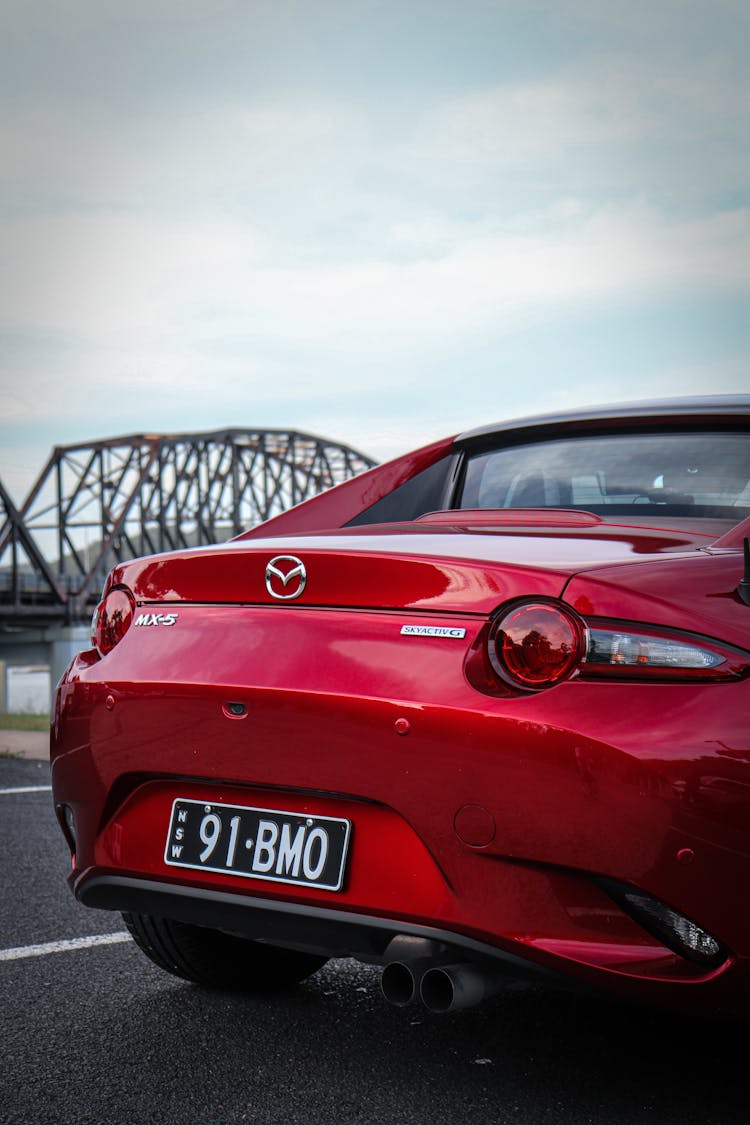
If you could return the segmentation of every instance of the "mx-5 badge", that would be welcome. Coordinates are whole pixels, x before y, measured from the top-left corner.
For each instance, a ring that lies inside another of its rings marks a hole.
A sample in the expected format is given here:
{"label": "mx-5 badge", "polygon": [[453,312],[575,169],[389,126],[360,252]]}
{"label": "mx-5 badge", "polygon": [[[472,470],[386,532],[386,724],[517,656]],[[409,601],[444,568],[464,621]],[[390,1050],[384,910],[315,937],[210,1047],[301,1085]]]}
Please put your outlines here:
{"label": "mx-5 badge", "polygon": [[140,614],[134,621],[134,626],[171,626],[175,625],[179,615],[176,611],[164,614],[160,613],[148,613]]}

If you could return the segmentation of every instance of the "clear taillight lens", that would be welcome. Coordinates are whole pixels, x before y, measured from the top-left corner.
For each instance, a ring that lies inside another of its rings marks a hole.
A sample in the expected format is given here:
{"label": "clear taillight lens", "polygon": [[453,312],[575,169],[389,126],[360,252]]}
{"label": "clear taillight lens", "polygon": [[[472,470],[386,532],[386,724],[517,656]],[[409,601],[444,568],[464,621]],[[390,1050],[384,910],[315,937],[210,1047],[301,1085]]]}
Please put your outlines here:
{"label": "clear taillight lens", "polygon": [[116,646],[128,630],[132,622],[135,609],[135,602],[129,591],[123,587],[116,587],[108,592],[96,608],[92,621],[92,643],[102,657]]}
{"label": "clear taillight lens", "polygon": [[747,671],[749,664],[748,654],[710,639],[670,630],[612,622],[589,622],[587,651],[580,668],[580,674],[587,677],[673,679],[677,680],[728,679],[738,678]]}

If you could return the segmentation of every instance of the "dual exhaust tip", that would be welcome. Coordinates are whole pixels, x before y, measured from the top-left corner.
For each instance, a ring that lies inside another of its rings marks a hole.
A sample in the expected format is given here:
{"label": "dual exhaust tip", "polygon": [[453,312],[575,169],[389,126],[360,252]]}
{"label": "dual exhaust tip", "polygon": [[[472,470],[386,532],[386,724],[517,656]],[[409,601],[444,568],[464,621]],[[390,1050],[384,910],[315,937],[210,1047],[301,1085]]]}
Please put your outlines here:
{"label": "dual exhaust tip", "polygon": [[500,976],[488,974],[476,966],[467,963],[447,964],[435,964],[434,960],[416,959],[411,961],[401,960],[390,961],[385,967],[381,976],[381,990],[386,1000],[394,1006],[403,1007],[418,998],[431,1013],[444,1013],[474,1006],[496,993],[504,982]]}

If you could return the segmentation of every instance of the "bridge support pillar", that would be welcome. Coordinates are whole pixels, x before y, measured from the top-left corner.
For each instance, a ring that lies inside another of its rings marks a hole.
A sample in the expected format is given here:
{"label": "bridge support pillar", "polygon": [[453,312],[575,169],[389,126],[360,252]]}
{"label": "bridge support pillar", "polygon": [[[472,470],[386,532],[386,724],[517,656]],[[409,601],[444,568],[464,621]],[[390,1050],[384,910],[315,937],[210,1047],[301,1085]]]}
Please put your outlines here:
{"label": "bridge support pillar", "polygon": [[90,629],[84,625],[69,626],[49,626],[0,633],[0,710],[10,705],[12,693],[8,687],[9,677],[15,673],[41,675],[49,671],[50,688],[53,693],[57,683],[73,657],[90,644]]}
{"label": "bridge support pillar", "polygon": [[70,662],[77,653],[90,646],[91,629],[86,625],[63,626],[45,629],[45,638],[48,643],[51,688],[53,692],[59,680]]}

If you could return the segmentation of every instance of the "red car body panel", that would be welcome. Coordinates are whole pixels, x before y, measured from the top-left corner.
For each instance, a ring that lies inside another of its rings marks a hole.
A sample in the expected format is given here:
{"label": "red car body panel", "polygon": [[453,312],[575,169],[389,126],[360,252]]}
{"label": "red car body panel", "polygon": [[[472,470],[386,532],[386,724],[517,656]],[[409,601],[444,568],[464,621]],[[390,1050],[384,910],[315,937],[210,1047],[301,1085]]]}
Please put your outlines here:
{"label": "red car body panel", "polygon": [[[202,894],[246,903],[248,918],[265,907],[300,913],[297,944],[315,911],[364,928],[375,918],[393,933],[418,931],[451,936],[456,944],[632,995],[678,1003],[743,1006],[750,983],[750,920],[743,889],[750,884],[750,681],[744,674],[723,682],[623,682],[576,673],[547,690],[524,694],[489,681],[485,656],[488,630],[498,607],[528,597],[569,605],[588,622],[617,619],[704,637],[745,651],[750,613],[736,592],[743,573],[741,542],[684,521],[638,526],[634,519],[606,521],[580,512],[442,513],[400,525],[315,529],[315,504],[325,501],[327,518],[348,488],[361,508],[366,495],[351,482],[306,505],[298,528],[292,512],[230,544],[119,564],[105,588],[128,588],[140,613],[176,612],[175,624],[133,626],[103,659],[92,649],[76,658],[59,686],[53,725],[52,764],[55,803],[72,810],[76,842],[70,884],[84,902],[130,909],[137,885],[197,900]],[[167,865],[164,850],[174,797],[345,818],[353,830],[344,886],[338,892]],[[699,965],[658,940],[615,902],[602,879],[642,889],[696,922],[722,944],[721,964]],[[267,564],[285,554],[305,560],[308,584],[292,602],[278,601],[266,589]],[[389,488],[447,454],[451,443],[439,443],[388,472]],[[404,625],[448,630],[447,635],[403,635]],[[342,938],[328,953],[368,952]],[[376,501],[388,491],[360,477]]]}
{"label": "red car body panel", "polygon": [[422,471],[450,454],[453,448],[454,438],[446,438],[367,471],[267,521],[258,527],[245,532],[237,538],[245,539],[285,534],[289,530],[296,534],[311,530],[340,527]]}

